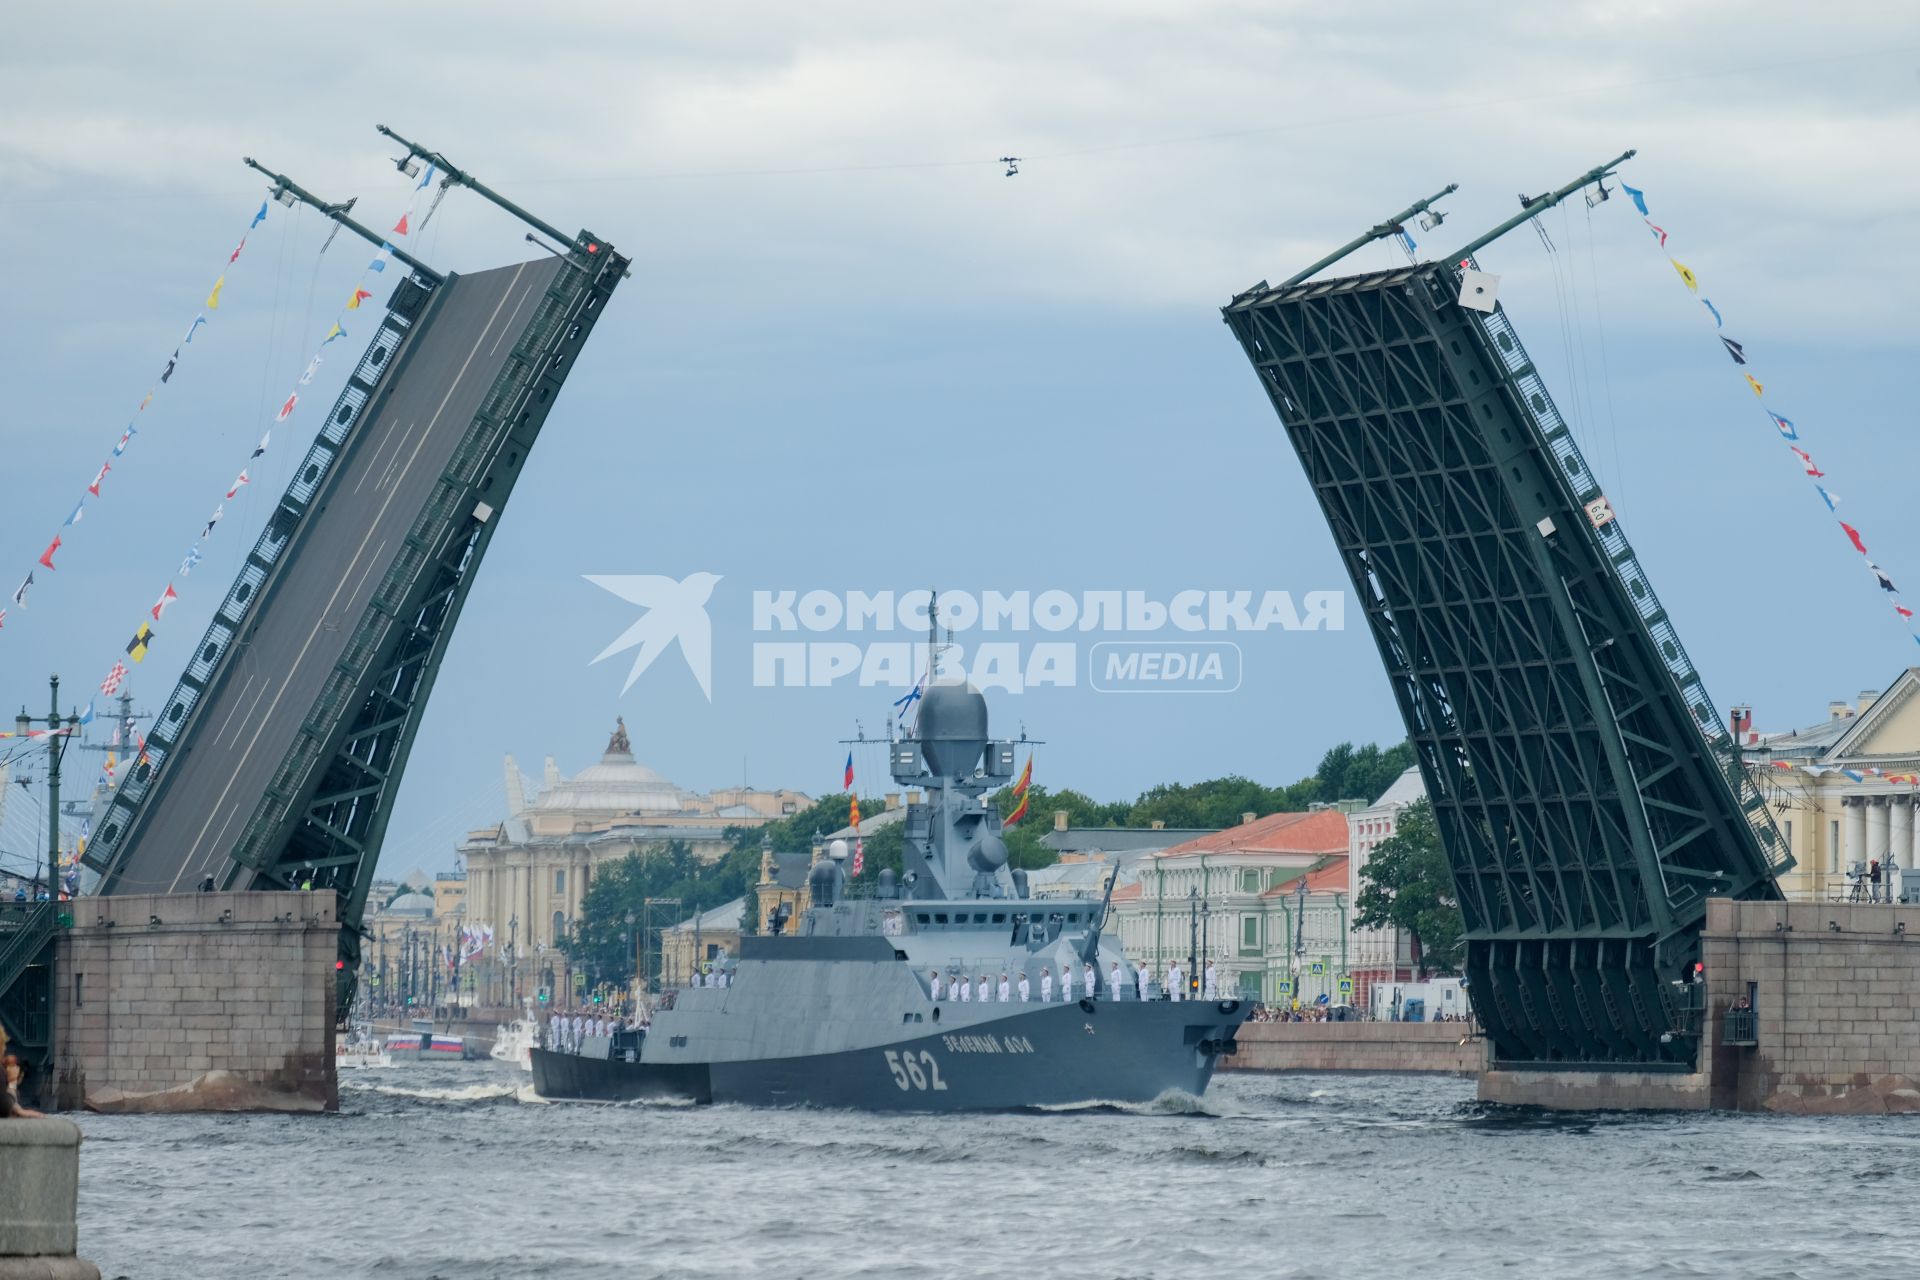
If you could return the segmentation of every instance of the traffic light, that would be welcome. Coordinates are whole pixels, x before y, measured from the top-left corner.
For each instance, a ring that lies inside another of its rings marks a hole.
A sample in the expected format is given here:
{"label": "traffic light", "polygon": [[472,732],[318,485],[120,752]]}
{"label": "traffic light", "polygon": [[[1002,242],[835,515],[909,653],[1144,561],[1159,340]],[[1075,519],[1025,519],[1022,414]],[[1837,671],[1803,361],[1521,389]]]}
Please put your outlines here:
{"label": "traffic light", "polygon": [[346,967],[346,962],[342,959],[336,959],[336,972],[344,971]]}
{"label": "traffic light", "polygon": [[549,997],[548,989],[542,986],[537,993],[538,1002],[545,1004]]}
{"label": "traffic light", "polygon": [[1704,981],[1704,963],[1696,960],[1691,967],[1691,978],[1693,982],[1698,983]]}
{"label": "traffic light", "polygon": [[592,998],[594,1004],[600,1004],[603,999],[602,993],[596,991]]}

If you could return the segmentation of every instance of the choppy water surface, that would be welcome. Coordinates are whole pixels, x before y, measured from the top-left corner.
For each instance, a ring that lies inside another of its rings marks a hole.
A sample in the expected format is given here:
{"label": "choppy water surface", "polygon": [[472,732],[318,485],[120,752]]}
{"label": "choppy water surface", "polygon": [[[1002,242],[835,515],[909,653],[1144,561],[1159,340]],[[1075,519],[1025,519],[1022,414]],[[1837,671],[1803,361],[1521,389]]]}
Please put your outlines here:
{"label": "choppy water surface", "polygon": [[1553,1116],[1478,1106],[1467,1081],[1341,1076],[1221,1077],[1201,1109],[896,1118],[855,1113],[541,1103],[500,1063],[434,1064],[358,1074],[343,1081],[341,1115],[318,1117],[84,1117],[81,1249],[111,1277],[734,1277],[1073,1277],[1635,1276],[1850,1277],[1912,1275],[1920,1190],[1920,1119],[1793,1119],[1755,1116]]}

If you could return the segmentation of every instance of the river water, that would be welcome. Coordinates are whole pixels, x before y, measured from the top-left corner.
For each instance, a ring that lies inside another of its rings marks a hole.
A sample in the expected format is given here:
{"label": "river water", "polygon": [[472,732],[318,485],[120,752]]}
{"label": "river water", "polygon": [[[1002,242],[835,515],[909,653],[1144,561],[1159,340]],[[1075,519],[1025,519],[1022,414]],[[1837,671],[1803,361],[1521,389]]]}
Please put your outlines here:
{"label": "river water", "polygon": [[77,1117],[84,1130],[80,1245],[106,1276],[195,1280],[235,1277],[738,1277],[1141,1277],[1743,1277],[1912,1276],[1920,1224],[1920,1118],[1820,1119],[1733,1115],[1557,1116],[1477,1105],[1469,1082],[1429,1077],[1220,1076],[1202,1106],[946,1117],[633,1105],[546,1104],[532,1098],[523,1074],[493,1062],[410,1066],[344,1077],[338,1116]]}

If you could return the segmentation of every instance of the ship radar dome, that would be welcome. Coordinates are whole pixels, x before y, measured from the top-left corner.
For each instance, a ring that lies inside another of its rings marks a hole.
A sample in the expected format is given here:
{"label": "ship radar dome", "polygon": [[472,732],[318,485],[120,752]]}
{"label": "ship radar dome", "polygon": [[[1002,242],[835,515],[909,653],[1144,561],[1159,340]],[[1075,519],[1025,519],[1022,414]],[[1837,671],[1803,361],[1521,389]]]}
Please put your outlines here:
{"label": "ship radar dome", "polygon": [[919,733],[925,758],[936,776],[956,778],[971,775],[985,748],[988,735],[988,712],[984,696],[969,683],[955,681],[933,684],[924,692],[919,719]]}

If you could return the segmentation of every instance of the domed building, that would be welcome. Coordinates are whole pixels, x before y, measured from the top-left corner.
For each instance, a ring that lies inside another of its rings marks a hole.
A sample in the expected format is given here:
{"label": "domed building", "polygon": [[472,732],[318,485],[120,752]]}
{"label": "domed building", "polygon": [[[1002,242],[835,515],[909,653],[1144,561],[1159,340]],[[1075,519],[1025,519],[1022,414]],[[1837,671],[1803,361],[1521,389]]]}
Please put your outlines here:
{"label": "domed building", "polygon": [[726,831],[734,827],[755,827],[795,813],[812,804],[814,798],[798,791],[730,788],[703,794],[685,790],[635,758],[624,721],[620,720],[597,764],[564,778],[552,756],[546,759],[542,785],[530,804],[526,798],[527,784],[511,755],[504,762],[509,815],[496,826],[471,831],[460,849],[466,865],[466,922],[491,927],[499,955],[507,957],[509,944],[518,949],[521,995],[539,986],[544,967],[536,961],[563,941],[582,904],[596,866],[673,841],[685,842],[699,858],[714,862],[727,852]]}

